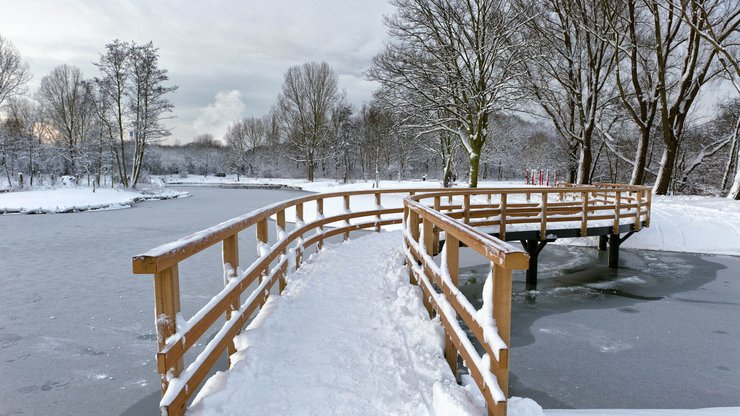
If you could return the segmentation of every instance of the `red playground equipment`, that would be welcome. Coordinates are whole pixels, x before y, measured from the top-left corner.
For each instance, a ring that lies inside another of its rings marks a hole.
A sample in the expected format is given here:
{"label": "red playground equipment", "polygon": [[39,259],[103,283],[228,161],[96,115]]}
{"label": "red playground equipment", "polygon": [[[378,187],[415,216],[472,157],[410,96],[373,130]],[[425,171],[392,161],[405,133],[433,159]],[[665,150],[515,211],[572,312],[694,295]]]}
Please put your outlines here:
{"label": "red playground equipment", "polygon": [[525,182],[527,185],[552,186],[556,186],[558,182],[558,176],[557,169],[525,169]]}

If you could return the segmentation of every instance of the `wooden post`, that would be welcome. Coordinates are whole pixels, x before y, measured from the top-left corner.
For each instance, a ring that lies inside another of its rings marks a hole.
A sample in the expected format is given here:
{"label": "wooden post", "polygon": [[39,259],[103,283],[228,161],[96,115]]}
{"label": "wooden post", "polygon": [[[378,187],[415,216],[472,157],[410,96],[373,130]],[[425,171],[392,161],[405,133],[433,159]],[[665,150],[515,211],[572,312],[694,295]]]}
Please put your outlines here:
{"label": "wooden post", "polygon": [[651,203],[652,193],[651,189],[646,191],[647,195],[647,209],[645,225],[647,227],[649,227],[650,223],[651,211]]}
{"label": "wooden post", "polygon": [[581,237],[587,237],[587,225],[588,209],[589,203],[588,205],[589,192],[582,192],[582,216],[581,233]]}
{"label": "wooden post", "polygon": [[[445,245],[445,254],[448,271],[452,281],[456,288],[459,284],[459,242],[453,235],[447,235]],[[451,370],[457,380],[458,352],[449,335],[446,334],[444,355]],[[455,317],[450,317],[450,319],[455,319]]]}
{"label": "wooden post", "polygon": [[634,224],[634,231],[639,231],[641,227],[641,213],[640,215],[641,208],[642,192],[644,191],[636,191],[635,194],[636,206],[636,210]]}
{"label": "wooden post", "polygon": [[[435,256],[439,253],[439,236],[440,232],[438,227],[435,226],[433,229],[434,237],[433,246],[433,250],[432,255]],[[441,198],[438,196],[434,198],[434,210],[440,213],[441,207]]]}
{"label": "wooden post", "polygon": [[[382,207],[381,200],[381,193],[379,192],[374,193],[375,197],[376,209],[380,209],[381,205]],[[381,228],[380,225],[376,225],[375,230],[376,232],[380,232]],[[381,221],[381,216],[379,213],[376,217],[376,221],[379,222]]]}
{"label": "wooden post", "polygon": [[[492,262],[491,265],[493,273],[493,313],[499,335],[506,345],[510,348],[511,299],[512,293],[512,271],[504,268]],[[508,350],[502,350],[497,364],[494,357],[490,357],[491,361],[491,368],[496,376],[501,390],[508,399]],[[506,402],[499,402],[493,409],[489,409],[489,414],[501,415],[506,416]]]}
{"label": "wooden post", "polygon": [[[433,227],[432,221],[424,217],[422,227],[423,225],[423,248],[428,255],[433,256],[434,249],[433,244],[434,240]],[[430,301],[427,297],[424,297],[423,302],[428,312],[430,317],[434,317],[434,313],[432,305]]]}
{"label": "wooden post", "polygon": [[[236,233],[224,239],[222,245],[223,264],[229,264],[234,271],[235,274],[239,264],[238,243],[238,234]],[[226,312],[226,318],[227,322],[231,318],[234,311],[238,311],[240,304],[240,296],[237,296]],[[237,351],[232,338],[227,345],[227,357],[231,365],[230,356]],[[226,280],[224,283],[229,284]]]}
{"label": "wooden post", "polygon": [[[267,248],[268,242],[268,226],[267,217],[257,223],[256,236],[258,244],[258,256],[262,257],[263,253],[260,247],[261,245],[266,250],[270,250]],[[260,275],[259,282],[261,283],[266,276],[269,270],[269,263],[264,271],[262,270]],[[267,296],[264,296],[261,302],[261,307],[267,299]]]}
{"label": "wooden post", "polygon": [[[320,220],[324,218],[323,199],[321,198],[316,200],[317,206],[317,220]],[[317,245],[317,251],[321,250],[323,246],[323,237],[318,240]],[[324,229],[323,225],[318,227],[319,232],[323,235]]]}
{"label": "wooden post", "polygon": [[613,228],[612,234],[619,234],[619,230],[621,213],[621,191],[615,191],[615,209],[614,214],[615,212]]}
{"label": "wooden post", "polygon": [[[409,208],[409,220],[408,225],[411,236],[413,241],[419,242],[419,225],[420,219],[418,214],[413,210]],[[414,274],[413,267],[416,265],[409,264],[409,276],[411,284],[418,284],[417,280]]]}
{"label": "wooden post", "polygon": [[[170,267],[156,274],[154,278],[155,306],[155,320],[157,332],[158,349],[160,352],[164,348],[166,339],[176,333],[176,316],[180,312],[179,273],[177,263]],[[168,385],[167,375],[170,369],[159,367],[161,393],[164,394]],[[183,360],[181,357],[172,369],[172,375],[178,378],[183,368]]]}
{"label": "wooden post", "polygon": [[[346,215],[350,213],[350,196],[349,194],[345,194],[344,196],[343,194],[344,212],[345,210],[344,215]],[[348,241],[350,232],[346,231],[343,236],[344,236],[344,241]],[[345,226],[349,226],[350,224],[350,220],[346,218],[344,222]]]}
{"label": "wooden post", "polygon": [[[295,206],[296,210],[296,228],[300,228],[299,225],[302,226],[304,223],[304,216],[303,203],[299,203]],[[300,266],[302,258],[302,247],[297,245],[295,249],[295,263],[296,271]],[[303,241],[302,236],[301,234],[300,241]]]}
{"label": "wooden post", "polygon": [[[277,237],[278,241],[282,240],[285,236],[285,230],[286,224],[285,215],[285,211],[281,209],[276,215],[276,219]],[[286,285],[285,278],[285,268],[281,268],[279,272],[279,291],[281,294]],[[286,255],[286,251],[284,248],[281,253],[283,257]]]}
{"label": "wooden post", "polygon": [[547,237],[547,220],[548,198],[548,192],[542,192],[541,197],[542,201],[541,206],[542,206],[541,211],[540,234],[540,240],[545,240]]}
{"label": "wooden post", "polygon": [[499,208],[500,208],[499,231],[499,239],[506,242],[506,214],[507,194],[503,192],[500,196],[500,203]]}
{"label": "wooden post", "polygon": [[463,214],[464,222],[465,224],[469,224],[470,220],[470,194],[465,194],[463,198]]}

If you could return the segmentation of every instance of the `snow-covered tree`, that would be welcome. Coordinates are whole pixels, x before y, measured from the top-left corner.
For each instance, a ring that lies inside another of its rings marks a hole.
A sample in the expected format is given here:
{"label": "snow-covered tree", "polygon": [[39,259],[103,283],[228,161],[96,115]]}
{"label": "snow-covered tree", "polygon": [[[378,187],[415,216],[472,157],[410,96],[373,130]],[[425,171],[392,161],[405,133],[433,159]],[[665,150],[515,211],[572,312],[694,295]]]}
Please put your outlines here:
{"label": "snow-covered tree", "polygon": [[318,162],[329,156],[321,153],[332,138],[331,118],[331,112],[341,97],[338,91],[338,77],[335,71],[326,63],[309,62],[302,65],[289,68],[285,75],[283,85],[276,104],[277,114],[285,140],[286,155],[294,161],[305,163],[307,171],[307,179],[311,181],[315,180],[315,170]]}
{"label": "snow-covered tree", "polygon": [[491,114],[510,108],[517,97],[514,81],[522,57],[520,53],[524,42],[520,28],[529,19],[524,12],[516,10],[509,0],[430,0],[393,0],[398,12],[385,20],[391,39],[384,51],[374,58],[373,66],[368,72],[368,78],[381,82],[387,95],[396,95],[390,101],[403,102],[406,98],[413,97],[408,103],[416,114],[436,114],[435,118],[420,120],[417,126],[421,132],[445,130],[459,139],[469,156],[470,168],[469,183],[471,187],[477,186],[480,155],[485,144],[490,135],[488,119]]}

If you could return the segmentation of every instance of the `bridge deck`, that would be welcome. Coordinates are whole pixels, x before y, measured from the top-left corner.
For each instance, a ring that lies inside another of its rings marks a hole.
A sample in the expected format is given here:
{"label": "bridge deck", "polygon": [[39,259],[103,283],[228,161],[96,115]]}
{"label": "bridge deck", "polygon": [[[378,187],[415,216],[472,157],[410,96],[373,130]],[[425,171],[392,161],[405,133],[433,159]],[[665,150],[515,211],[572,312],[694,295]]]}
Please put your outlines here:
{"label": "bridge deck", "polygon": [[484,410],[455,380],[443,356],[442,330],[437,322],[430,320],[422,302],[419,287],[408,284],[408,275],[402,265],[402,234],[397,231],[369,235],[351,240],[343,244],[327,246],[288,278],[289,283],[281,296],[271,296],[259,317],[237,339],[237,351],[231,370],[216,375],[208,381],[190,409],[187,415],[265,415],[288,414],[317,415],[388,415],[483,414]]}

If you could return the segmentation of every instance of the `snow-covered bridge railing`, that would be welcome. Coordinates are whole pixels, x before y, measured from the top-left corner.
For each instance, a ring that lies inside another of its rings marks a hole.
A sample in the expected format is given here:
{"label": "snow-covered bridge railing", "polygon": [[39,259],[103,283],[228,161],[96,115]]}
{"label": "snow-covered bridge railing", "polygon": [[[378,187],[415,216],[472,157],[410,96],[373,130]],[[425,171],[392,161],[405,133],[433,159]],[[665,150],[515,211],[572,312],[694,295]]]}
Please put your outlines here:
{"label": "snow-covered bridge railing", "polygon": [[[304,250],[314,245],[320,248],[325,239],[342,234],[347,238],[350,232],[365,229],[379,230],[383,226],[402,223],[401,198],[428,189],[405,189],[401,190],[373,190],[309,195],[274,204],[154,249],[133,258],[132,262],[134,274],[154,274],[156,327],[158,343],[157,365],[161,380],[162,399],[159,404],[163,414],[174,416],[182,414],[190,397],[195,393],[219,358],[226,350],[230,356],[235,350],[232,340],[266,300],[275,284],[282,291],[289,266],[299,267]],[[225,287],[201,309],[186,321],[180,315],[180,284],[178,263],[218,243],[222,243]],[[239,234],[249,228],[255,229],[259,257],[245,269],[239,268]],[[184,356],[223,314],[227,320],[215,336],[185,369]],[[351,212],[352,199],[374,197],[371,209]],[[395,207],[387,208],[382,207],[383,195],[395,194]],[[334,205],[341,214],[324,216],[325,203]],[[276,238],[270,241],[268,232],[269,220],[275,220]],[[292,231],[286,230],[286,215],[293,215],[295,225]],[[307,220],[304,211],[307,207],[315,209],[312,220]],[[241,295],[248,290],[247,300],[242,301]]]}
{"label": "snow-covered bridge railing", "polygon": [[[618,247],[623,232],[630,234],[649,224],[651,197],[650,187],[614,184],[601,184],[594,186],[573,186],[550,188],[461,189],[441,192],[430,191],[406,198],[404,202],[406,255],[412,281],[421,287],[428,310],[439,316],[446,333],[445,356],[454,373],[460,356],[487,402],[489,415],[505,415],[508,392],[508,353],[510,334],[512,271],[527,269],[528,287],[532,273],[536,281],[537,255],[547,241],[551,241],[559,235],[566,237],[609,236],[611,248]],[[483,292],[484,307],[477,311],[458,288],[459,249],[462,245],[468,247],[490,261],[491,270]],[[459,319],[464,322],[483,351],[482,358],[459,324]],[[527,253],[506,243],[507,239],[521,241]],[[444,242],[443,250],[439,253],[441,238]]]}
{"label": "snow-covered bridge railing", "polygon": [[[420,285],[430,315],[436,312],[445,330],[445,356],[452,371],[456,373],[459,354],[486,401],[490,415],[505,415],[508,389],[508,348],[510,340],[510,325],[512,282],[512,270],[522,270],[528,268],[528,257],[525,252],[440,212],[440,199],[445,193],[431,194],[435,201],[435,208],[421,204],[418,197],[411,197],[404,200],[406,217],[404,238],[407,249],[406,253],[412,282]],[[483,294],[484,306],[477,311],[458,288],[459,250],[461,244],[470,248],[487,259],[491,266],[491,272],[485,285]],[[462,319],[486,353],[481,358],[457,319]],[[437,252],[440,231],[445,233],[445,242],[440,266],[432,258]],[[470,194],[465,193],[464,201],[469,201]]]}

